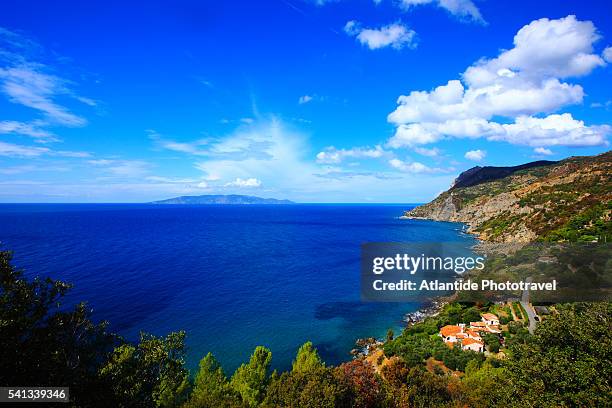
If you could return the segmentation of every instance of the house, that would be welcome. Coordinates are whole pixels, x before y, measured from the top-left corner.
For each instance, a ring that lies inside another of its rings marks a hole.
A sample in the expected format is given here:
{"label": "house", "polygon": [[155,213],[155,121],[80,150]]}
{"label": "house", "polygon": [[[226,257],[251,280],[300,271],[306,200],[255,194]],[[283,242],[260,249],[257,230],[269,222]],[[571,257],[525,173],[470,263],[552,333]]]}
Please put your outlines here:
{"label": "house", "polygon": [[469,330],[476,332],[480,334],[484,332],[485,333],[489,333],[498,334],[502,333],[498,326],[490,326],[483,322],[470,322]]}
{"label": "house", "polygon": [[445,343],[453,343],[457,342],[457,336],[463,333],[463,328],[457,325],[448,325],[441,328],[439,334],[442,338]]}
{"label": "house", "polygon": [[482,314],[482,321],[476,322],[471,322],[468,328],[465,324],[451,325],[446,325],[439,330],[439,335],[447,346],[451,348],[457,345],[463,350],[471,350],[477,352],[484,352],[484,343],[482,339],[482,334],[491,333],[498,334],[502,332],[499,328],[499,320],[496,315],[489,313]]}
{"label": "house", "polygon": [[484,343],[481,341],[475,339],[467,338],[463,340],[462,339],[461,348],[464,350],[469,350],[477,352],[483,352],[484,350]]}
{"label": "house", "polygon": [[485,313],[481,315],[482,319],[482,322],[486,324],[488,326],[498,326],[500,322],[498,317],[494,314],[490,313]]}

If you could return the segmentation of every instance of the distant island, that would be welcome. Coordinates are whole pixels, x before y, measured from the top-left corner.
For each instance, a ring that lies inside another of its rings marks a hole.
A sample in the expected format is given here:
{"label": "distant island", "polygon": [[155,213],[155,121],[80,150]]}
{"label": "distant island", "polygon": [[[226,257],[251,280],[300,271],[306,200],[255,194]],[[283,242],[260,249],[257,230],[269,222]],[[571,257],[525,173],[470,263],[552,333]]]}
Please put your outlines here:
{"label": "distant island", "polygon": [[150,204],[176,204],[199,205],[221,204],[226,205],[251,205],[256,204],[277,205],[296,204],[289,200],[281,200],[270,198],[263,198],[254,196],[240,195],[201,195],[199,196],[183,196],[151,202]]}

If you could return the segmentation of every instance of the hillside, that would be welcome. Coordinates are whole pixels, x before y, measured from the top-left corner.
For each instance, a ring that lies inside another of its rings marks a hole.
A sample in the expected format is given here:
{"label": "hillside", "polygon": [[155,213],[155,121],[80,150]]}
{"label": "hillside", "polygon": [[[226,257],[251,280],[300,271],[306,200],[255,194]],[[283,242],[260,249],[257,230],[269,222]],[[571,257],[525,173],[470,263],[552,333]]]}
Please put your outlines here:
{"label": "hillside", "polygon": [[[468,224],[470,232],[478,234],[481,239],[494,242],[527,242],[539,240],[562,241],[609,241],[612,236],[612,179],[612,151],[595,156],[573,157],[557,162],[537,162],[517,167],[501,168],[487,172],[480,181],[478,173],[486,168],[471,169],[459,175],[454,186],[431,202],[404,213],[408,218],[424,218],[442,221],[462,222]],[[508,172],[507,176],[493,180],[487,179]]]}
{"label": "hillside", "polygon": [[483,167],[477,166],[470,169],[460,174],[453,184],[452,189],[471,186],[490,181],[492,181],[506,177],[518,171],[536,167],[541,167],[555,164],[558,162],[541,160],[524,164],[522,165],[507,167],[501,167],[487,166]]}
{"label": "hillside", "polygon": [[150,204],[166,204],[170,205],[174,204],[195,205],[204,205],[215,204],[234,205],[257,204],[295,204],[291,201],[287,200],[281,200],[269,198],[263,198],[254,196],[240,195],[202,195],[198,196],[182,196],[153,202]]}

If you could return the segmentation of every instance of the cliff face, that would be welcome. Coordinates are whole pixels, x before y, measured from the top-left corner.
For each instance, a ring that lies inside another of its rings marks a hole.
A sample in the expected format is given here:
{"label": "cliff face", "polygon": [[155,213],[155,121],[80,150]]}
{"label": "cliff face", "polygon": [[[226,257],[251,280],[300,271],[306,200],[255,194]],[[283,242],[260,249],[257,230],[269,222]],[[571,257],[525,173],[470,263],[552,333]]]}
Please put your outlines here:
{"label": "cliff face", "polygon": [[[480,182],[474,178],[482,169],[472,169],[458,177],[459,183],[429,203],[406,212],[407,217],[468,223],[470,232],[478,234],[481,239],[494,242],[529,242],[537,240],[574,241],[609,241],[612,229],[611,223],[612,205],[612,151],[597,156],[568,158],[559,162],[538,162],[512,168],[495,168],[495,173],[503,177],[489,181]],[[503,178],[506,171],[511,173]]]}

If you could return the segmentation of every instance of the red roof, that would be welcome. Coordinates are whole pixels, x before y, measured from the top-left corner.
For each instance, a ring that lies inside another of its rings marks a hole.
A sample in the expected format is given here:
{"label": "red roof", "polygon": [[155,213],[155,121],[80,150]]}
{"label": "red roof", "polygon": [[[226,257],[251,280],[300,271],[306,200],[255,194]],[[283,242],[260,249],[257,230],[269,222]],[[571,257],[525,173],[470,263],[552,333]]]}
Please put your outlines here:
{"label": "red roof", "polygon": [[465,346],[472,344],[477,344],[482,345],[484,344],[480,341],[474,339],[468,338],[464,340],[463,339],[462,345]]}
{"label": "red roof", "polygon": [[481,316],[487,320],[499,320],[499,319],[495,314],[489,313],[485,313]]}
{"label": "red roof", "polygon": [[445,326],[440,329],[440,333],[445,337],[455,335],[462,332],[462,330],[459,326],[453,325],[449,325]]}

